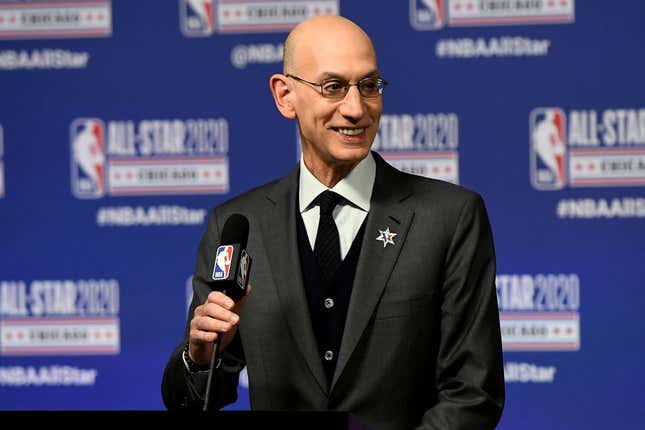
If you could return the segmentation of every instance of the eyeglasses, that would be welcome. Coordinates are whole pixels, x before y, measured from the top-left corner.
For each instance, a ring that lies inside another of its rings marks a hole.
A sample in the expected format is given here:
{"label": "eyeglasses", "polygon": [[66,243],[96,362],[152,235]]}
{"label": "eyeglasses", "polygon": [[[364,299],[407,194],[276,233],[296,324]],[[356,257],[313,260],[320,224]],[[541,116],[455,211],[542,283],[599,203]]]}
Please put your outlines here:
{"label": "eyeglasses", "polygon": [[323,80],[322,82],[318,83],[311,82],[290,74],[285,75],[296,80],[313,86],[320,87],[320,92],[323,97],[331,99],[343,99],[348,92],[351,86],[356,86],[360,94],[364,98],[375,98],[382,95],[384,89],[388,82],[381,78],[371,77],[364,78],[353,84],[335,78]]}

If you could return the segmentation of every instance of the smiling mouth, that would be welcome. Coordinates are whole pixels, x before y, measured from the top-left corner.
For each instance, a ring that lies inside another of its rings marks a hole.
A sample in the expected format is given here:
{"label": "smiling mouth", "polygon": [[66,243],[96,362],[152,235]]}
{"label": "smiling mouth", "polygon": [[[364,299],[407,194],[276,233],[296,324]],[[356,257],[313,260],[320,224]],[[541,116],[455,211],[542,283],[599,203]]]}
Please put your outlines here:
{"label": "smiling mouth", "polygon": [[335,128],[336,131],[343,135],[350,136],[356,136],[364,132],[366,128]]}

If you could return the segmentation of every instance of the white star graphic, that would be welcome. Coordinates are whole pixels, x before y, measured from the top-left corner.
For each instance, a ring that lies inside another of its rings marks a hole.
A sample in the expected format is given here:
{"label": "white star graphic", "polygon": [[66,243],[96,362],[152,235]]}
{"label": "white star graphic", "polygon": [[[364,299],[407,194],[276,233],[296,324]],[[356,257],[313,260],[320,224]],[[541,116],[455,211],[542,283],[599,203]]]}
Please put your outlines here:
{"label": "white star graphic", "polygon": [[391,232],[390,231],[388,226],[385,231],[381,230],[379,230],[380,233],[378,237],[377,235],[376,241],[381,241],[383,242],[383,246],[384,248],[389,244],[395,245],[395,242],[393,241],[393,237],[397,236],[397,233]]}

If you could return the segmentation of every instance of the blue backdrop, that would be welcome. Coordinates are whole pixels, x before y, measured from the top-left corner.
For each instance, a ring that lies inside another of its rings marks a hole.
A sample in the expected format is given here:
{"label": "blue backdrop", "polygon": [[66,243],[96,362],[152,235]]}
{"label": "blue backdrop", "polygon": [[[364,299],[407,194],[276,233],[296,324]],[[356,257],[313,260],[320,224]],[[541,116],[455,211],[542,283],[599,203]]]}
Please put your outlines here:
{"label": "blue backdrop", "polygon": [[[182,337],[196,253],[209,208],[237,194],[285,174],[297,161],[299,150],[295,124],[279,116],[268,90],[268,76],[281,70],[281,44],[289,29],[302,19],[317,14],[340,14],[358,22],[374,39],[383,75],[390,83],[384,96],[384,112],[375,148],[400,169],[465,185],[483,194],[490,213],[498,259],[497,287],[504,346],[507,401],[500,429],[641,428],[645,420],[642,310],[645,305],[645,110],[644,3],[640,1],[562,0],[417,0],[393,2],[271,0],[147,0],[0,1],[0,410],[163,409],[159,385],[166,359]],[[238,402],[228,408],[248,409],[248,383],[242,374]]]}

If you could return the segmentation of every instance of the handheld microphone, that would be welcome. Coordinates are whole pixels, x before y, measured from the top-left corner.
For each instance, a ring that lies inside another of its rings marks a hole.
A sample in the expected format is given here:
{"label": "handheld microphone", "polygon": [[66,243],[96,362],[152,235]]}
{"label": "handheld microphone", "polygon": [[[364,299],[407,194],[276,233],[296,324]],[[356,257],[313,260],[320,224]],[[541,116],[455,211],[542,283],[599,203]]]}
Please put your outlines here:
{"label": "handheld microphone", "polygon": [[217,247],[213,271],[209,284],[211,288],[223,291],[227,295],[236,301],[246,294],[246,290],[248,282],[248,276],[250,269],[251,259],[246,249],[248,240],[249,230],[249,223],[247,218],[240,214],[233,214],[226,221],[222,231],[221,240],[221,245]]}
{"label": "handheld microphone", "polygon": [[[232,214],[225,223],[222,231],[220,244],[217,248],[211,278],[208,285],[215,290],[219,290],[237,302],[242,297],[246,295],[252,259],[246,250],[249,232],[249,223],[247,218],[240,214]],[[220,359],[219,345],[222,334],[219,333],[214,343],[204,401],[203,411],[207,411],[209,407],[212,381],[214,372]]]}

